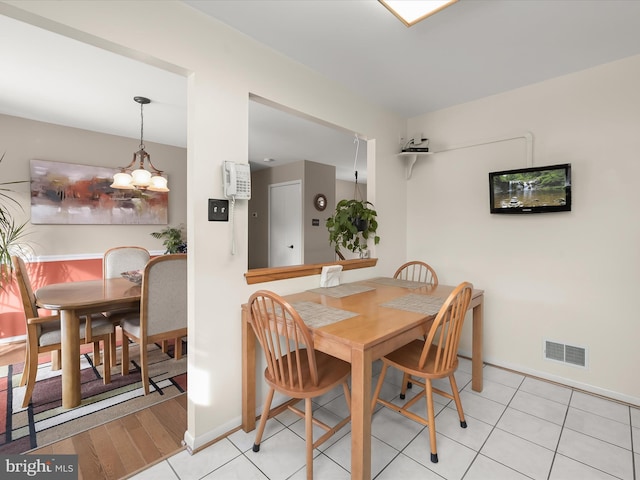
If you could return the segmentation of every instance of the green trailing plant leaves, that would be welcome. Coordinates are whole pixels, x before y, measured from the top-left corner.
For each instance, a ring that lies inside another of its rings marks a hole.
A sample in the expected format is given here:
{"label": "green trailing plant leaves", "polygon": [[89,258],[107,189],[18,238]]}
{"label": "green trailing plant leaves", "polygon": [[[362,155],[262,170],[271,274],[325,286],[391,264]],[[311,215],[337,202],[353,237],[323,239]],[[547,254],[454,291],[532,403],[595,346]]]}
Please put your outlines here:
{"label": "green trailing plant leaves", "polygon": [[377,214],[372,203],[366,201],[345,199],[338,202],[334,214],[326,222],[326,226],[329,232],[330,245],[334,245],[337,253],[341,247],[355,253],[361,253],[368,249],[367,240],[373,239],[374,244],[378,244],[381,238],[375,234],[378,227]]}

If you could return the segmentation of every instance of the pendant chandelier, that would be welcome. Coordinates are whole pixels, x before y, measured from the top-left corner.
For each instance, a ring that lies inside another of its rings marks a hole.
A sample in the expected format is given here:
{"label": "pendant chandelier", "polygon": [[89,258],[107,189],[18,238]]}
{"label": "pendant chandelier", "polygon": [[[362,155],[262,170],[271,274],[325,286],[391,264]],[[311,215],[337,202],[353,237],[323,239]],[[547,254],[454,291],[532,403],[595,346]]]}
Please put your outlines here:
{"label": "pendant chandelier", "polygon": [[[128,166],[121,168],[120,173],[116,173],[113,178],[112,188],[117,189],[136,190],[145,190],[161,192],[168,192],[167,178],[163,176],[163,171],[159,170],[152,164],[150,155],[145,150],[145,146],[143,142],[143,106],[151,102],[148,98],[136,96],[134,101],[140,104],[141,124],[139,150],[133,154],[133,158],[131,162]],[[148,160],[149,170],[145,169],[145,160]],[[138,163],[138,168],[134,169],[137,161]]]}

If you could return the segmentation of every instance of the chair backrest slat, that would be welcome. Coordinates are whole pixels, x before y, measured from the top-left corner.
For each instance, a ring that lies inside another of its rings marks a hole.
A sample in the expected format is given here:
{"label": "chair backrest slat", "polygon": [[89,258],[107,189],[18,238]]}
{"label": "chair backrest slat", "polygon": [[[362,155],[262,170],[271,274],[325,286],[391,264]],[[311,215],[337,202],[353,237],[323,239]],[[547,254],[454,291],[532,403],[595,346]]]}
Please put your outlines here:
{"label": "chair backrest slat", "polygon": [[451,369],[456,365],[459,342],[465,317],[471,300],[473,285],[468,282],[464,282],[457,286],[445,301],[433,322],[425,340],[425,344],[419,362],[419,368],[424,368],[426,362],[430,355],[434,360],[434,373],[439,373]]}
{"label": "chair backrest slat", "polygon": [[309,378],[314,385],[318,385],[318,376],[312,337],[307,327],[295,309],[281,297],[271,291],[261,290],[252,295],[249,300],[250,324],[265,354],[267,369],[274,382],[287,388],[303,388],[304,381]]}
{"label": "chair backrest slat", "polygon": [[421,261],[411,261],[404,264],[398,268],[394,275],[394,278],[399,279],[423,283],[431,285],[438,285],[438,278],[434,269],[426,263]]}

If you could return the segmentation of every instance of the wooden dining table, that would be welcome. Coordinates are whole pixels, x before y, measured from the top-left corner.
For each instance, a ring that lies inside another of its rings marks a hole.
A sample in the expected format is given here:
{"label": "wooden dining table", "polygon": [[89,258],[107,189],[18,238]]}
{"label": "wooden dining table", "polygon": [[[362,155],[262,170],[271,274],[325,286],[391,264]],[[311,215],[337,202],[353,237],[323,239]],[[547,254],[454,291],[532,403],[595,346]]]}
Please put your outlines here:
{"label": "wooden dining table", "polygon": [[[299,313],[312,332],[315,349],[351,363],[351,479],[371,479],[371,405],[372,363],[376,360],[426,333],[440,305],[456,286],[439,285],[435,286],[387,278],[377,278],[324,289],[320,288],[289,295],[284,297]],[[249,323],[249,310],[246,304],[242,306],[242,427],[245,432],[254,431],[256,422],[256,375],[257,357],[256,339]],[[482,366],[482,341],[484,290],[473,289],[470,307],[472,314],[472,390],[481,391],[483,387]],[[329,320],[323,321],[323,315]]]}
{"label": "wooden dining table", "polygon": [[61,325],[62,383],[62,408],[76,408],[81,402],[80,361],[80,336],[79,317],[88,314],[124,308],[134,308],[140,304],[141,292],[141,286],[123,278],[60,283],[43,286],[35,292],[36,304],[41,308],[60,311]]}

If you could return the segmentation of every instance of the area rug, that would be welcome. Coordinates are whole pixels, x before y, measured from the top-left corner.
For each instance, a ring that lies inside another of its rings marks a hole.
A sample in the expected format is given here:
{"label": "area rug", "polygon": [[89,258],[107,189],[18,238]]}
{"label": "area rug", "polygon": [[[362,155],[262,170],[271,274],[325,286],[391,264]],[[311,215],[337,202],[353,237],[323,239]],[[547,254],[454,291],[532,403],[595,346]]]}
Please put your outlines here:
{"label": "area rug", "polygon": [[[19,387],[23,363],[0,367],[0,454],[11,454],[22,453],[44,446],[137,411],[185,392],[187,385],[187,371],[186,355],[179,360],[173,358],[173,345],[169,346],[167,353],[163,353],[159,345],[148,345],[150,393],[144,397],[139,366],[139,346],[133,343],[129,349],[131,365],[129,374],[122,377],[120,368],[121,348],[117,349],[118,366],[112,368],[110,384],[103,385],[102,366],[94,367],[88,346],[83,348],[81,358],[81,405],[73,409],[62,409],[61,404],[61,371],[51,371],[51,363],[47,361],[39,365],[36,383],[28,409],[21,408],[26,387]],[[183,342],[183,353],[187,345]]]}

